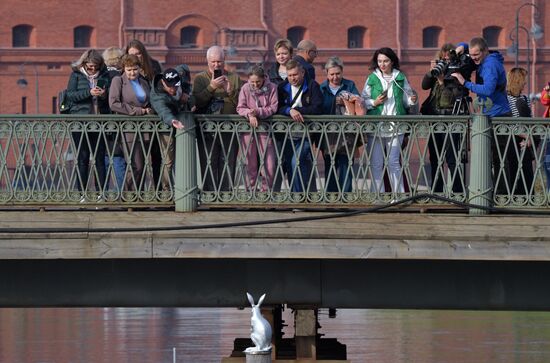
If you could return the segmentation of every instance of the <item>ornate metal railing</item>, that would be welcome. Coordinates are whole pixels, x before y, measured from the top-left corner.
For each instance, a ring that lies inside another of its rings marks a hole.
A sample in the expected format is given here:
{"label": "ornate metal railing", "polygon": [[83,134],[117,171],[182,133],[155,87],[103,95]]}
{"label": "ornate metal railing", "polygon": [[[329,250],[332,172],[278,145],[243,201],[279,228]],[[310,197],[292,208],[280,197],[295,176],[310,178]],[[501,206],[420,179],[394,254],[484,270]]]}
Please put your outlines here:
{"label": "ornate metal railing", "polygon": [[0,116],[0,204],[9,205],[121,205],[173,205],[173,180],[163,184],[162,176],[166,146],[165,140],[173,133],[172,129],[159,122],[157,117],[89,116],[62,115],[42,116]]}
{"label": "ornate metal railing", "polygon": [[[278,116],[263,122],[256,129],[240,116],[186,114],[184,118],[185,130],[176,132],[153,117],[57,115],[42,116],[0,115],[0,205],[141,206],[176,206],[176,210],[194,210],[198,205],[210,207],[225,206],[271,207],[286,206],[356,207],[385,203],[427,193],[443,196],[460,202],[485,201],[490,205],[505,207],[547,208],[550,170],[550,156],[546,156],[546,146],[550,140],[550,131],[545,119],[494,118],[491,128],[487,118],[479,116],[431,116],[376,117],[372,116],[308,116],[303,124]],[[442,204],[436,200],[421,199],[416,204]]]}

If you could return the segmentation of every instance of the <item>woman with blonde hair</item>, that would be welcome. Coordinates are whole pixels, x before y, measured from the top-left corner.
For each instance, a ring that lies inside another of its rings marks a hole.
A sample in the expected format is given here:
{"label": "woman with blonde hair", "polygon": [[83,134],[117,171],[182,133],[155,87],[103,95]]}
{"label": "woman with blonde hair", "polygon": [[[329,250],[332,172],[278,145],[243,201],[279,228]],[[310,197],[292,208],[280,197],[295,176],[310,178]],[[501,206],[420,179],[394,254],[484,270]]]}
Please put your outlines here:
{"label": "woman with blonde hair", "polygon": [[[534,176],[532,163],[534,159],[533,137],[527,134],[522,134],[511,139],[516,145],[509,144],[508,148],[507,157],[509,161],[512,184],[509,186],[511,194],[522,195],[529,194],[530,189],[532,191]],[[513,117],[532,117],[531,106],[528,97],[522,93],[526,85],[528,73],[526,69],[518,67],[510,69],[507,75],[507,98]],[[518,166],[521,165],[521,170]]]}

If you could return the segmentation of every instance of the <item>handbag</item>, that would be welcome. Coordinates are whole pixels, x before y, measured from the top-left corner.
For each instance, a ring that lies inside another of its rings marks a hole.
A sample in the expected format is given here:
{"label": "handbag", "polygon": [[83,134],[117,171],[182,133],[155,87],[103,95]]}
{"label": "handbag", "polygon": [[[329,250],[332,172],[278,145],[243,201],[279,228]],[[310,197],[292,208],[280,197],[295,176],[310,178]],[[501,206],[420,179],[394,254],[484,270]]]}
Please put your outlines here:
{"label": "handbag", "polygon": [[67,93],[67,89],[64,89],[58,93],[57,104],[59,113],[62,114],[69,114],[72,106],[72,103],[68,100]]}

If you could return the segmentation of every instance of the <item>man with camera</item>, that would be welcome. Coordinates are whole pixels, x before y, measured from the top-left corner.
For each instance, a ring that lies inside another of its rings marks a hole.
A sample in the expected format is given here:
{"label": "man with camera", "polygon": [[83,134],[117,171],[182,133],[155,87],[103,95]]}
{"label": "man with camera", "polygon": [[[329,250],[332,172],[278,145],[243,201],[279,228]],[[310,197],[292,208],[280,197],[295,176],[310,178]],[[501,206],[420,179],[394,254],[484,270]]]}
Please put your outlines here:
{"label": "man with camera", "polygon": [[[445,43],[436,55],[436,59],[431,61],[430,71],[426,73],[422,81],[422,89],[431,91],[428,97],[421,106],[421,113],[425,115],[465,115],[470,113],[469,108],[470,102],[469,93],[450,73],[458,72],[469,80],[475,66],[465,50],[465,44],[461,44],[459,48],[450,43]],[[450,180],[452,185],[452,191],[461,194],[464,190],[464,163],[466,152],[464,143],[465,138],[461,137],[461,133],[451,133],[452,123],[444,125],[444,129],[434,129],[428,143],[430,154],[430,159],[432,183],[432,192],[444,192],[445,180]],[[446,179],[443,163],[439,163],[440,159],[446,161],[449,175]]]}
{"label": "man with camera", "polygon": [[[208,69],[196,75],[194,79],[192,94],[195,98],[198,113],[209,114],[237,114],[236,110],[240,89],[243,83],[237,73],[229,72],[224,69],[225,63],[224,49],[219,46],[212,46],[207,51],[206,57]],[[218,126],[219,132],[211,131],[203,133],[201,126],[197,124],[197,139],[203,184],[203,190],[212,191],[216,190],[225,191],[231,190],[235,173],[237,152],[237,144],[234,140],[233,134],[237,131],[233,128],[227,131],[221,130],[221,122]],[[206,161],[210,157],[210,168]]]}
{"label": "man with camera", "polygon": [[[503,65],[503,56],[497,51],[489,51],[487,43],[485,39],[480,37],[471,39],[469,47],[471,60],[477,65],[476,76],[476,84],[465,79],[460,73],[456,72],[452,73],[459,83],[469,90],[473,92],[483,101],[488,101],[491,105],[483,105],[483,112],[490,117],[508,117],[512,116],[511,110],[507,99],[506,88],[506,72]],[[499,178],[500,181],[496,187],[496,194],[507,194],[506,182],[511,187],[512,180],[509,159],[516,156],[512,153],[514,148],[507,147],[509,152],[505,153],[506,147],[508,140],[508,136],[504,135],[497,135],[492,144],[493,176],[495,181],[500,169],[499,151],[503,155],[504,171],[504,178]]]}

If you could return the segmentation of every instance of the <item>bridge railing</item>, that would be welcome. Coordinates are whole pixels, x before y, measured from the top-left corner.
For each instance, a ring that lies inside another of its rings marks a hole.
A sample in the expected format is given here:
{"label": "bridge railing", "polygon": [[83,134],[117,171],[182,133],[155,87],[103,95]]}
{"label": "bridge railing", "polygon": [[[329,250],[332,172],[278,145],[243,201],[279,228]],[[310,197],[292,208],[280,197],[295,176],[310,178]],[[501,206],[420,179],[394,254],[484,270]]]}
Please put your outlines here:
{"label": "bridge railing", "polygon": [[[388,117],[362,116],[308,116],[303,124],[278,115],[254,128],[240,116],[187,114],[184,119],[185,130],[176,132],[153,117],[55,115],[41,116],[5,115],[0,117],[0,205],[147,206],[176,206],[176,210],[194,210],[198,205],[208,207],[240,206],[257,207],[358,207],[385,203],[425,193],[435,194],[462,202],[484,200],[490,205],[505,207],[548,208],[548,190],[546,145],[550,139],[550,131],[545,119],[494,119],[491,126],[475,130],[480,121],[466,116],[410,116]],[[422,199],[415,204],[444,204],[438,201]],[[171,167],[173,145],[175,150],[174,168]],[[485,158],[481,164],[477,162],[481,155]],[[481,144],[485,145],[483,150],[475,150]]]}

